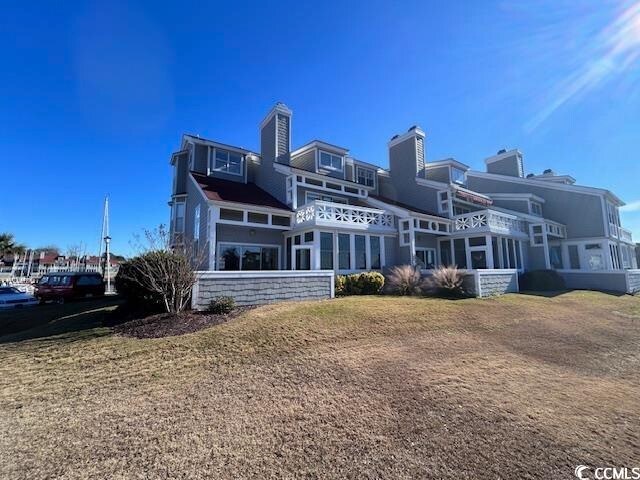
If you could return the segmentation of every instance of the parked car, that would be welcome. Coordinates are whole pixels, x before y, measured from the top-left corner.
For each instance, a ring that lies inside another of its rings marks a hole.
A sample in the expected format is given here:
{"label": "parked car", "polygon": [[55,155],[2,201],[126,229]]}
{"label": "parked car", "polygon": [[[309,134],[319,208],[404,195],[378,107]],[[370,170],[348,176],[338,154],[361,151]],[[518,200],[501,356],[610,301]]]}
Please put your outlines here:
{"label": "parked car", "polygon": [[63,302],[67,300],[88,297],[100,297],[105,295],[105,285],[102,277],[99,273],[81,272],[71,272],[67,273],[57,272],[47,274],[42,277],[38,283],[36,289],[36,297],[42,302],[49,300]]}
{"label": "parked car", "polygon": [[34,296],[21,291],[14,287],[8,286],[0,286],[0,309],[20,308],[24,307],[38,305],[38,300]]}

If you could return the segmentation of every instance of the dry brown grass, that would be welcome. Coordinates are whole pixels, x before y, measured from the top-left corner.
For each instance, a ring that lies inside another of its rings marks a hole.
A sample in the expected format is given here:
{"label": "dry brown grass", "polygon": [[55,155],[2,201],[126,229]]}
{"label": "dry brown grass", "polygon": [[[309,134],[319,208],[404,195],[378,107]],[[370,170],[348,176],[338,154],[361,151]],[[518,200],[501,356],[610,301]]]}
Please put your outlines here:
{"label": "dry brown grass", "polygon": [[571,478],[576,464],[640,466],[640,298],[576,292],[550,298],[514,294],[495,299],[450,301],[418,298],[352,297],[317,303],[276,305],[255,309],[230,323],[185,336],[146,340],[104,335],[65,336],[0,345],[0,478],[112,478]]}

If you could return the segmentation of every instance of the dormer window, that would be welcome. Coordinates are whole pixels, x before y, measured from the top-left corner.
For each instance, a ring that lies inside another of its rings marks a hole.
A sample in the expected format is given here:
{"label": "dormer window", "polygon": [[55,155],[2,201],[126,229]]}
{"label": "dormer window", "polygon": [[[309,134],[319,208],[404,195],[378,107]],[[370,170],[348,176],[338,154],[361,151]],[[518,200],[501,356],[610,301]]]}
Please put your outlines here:
{"label": "dormer window", "polygon": [[357,183],[370,187],[374,187],[375,183],[375,175],[374,171],[369,169],[363,168],[358,166],[356,169],[357,176],[356,174]]}
{"label": "dormer window", "polygon": [[531,214],[542,217],[542,205],[538,202],[532,202],[530,203],[531,209]]}
{"label": "dormer window", "polygon": [[319,155],[319,164],[320,168],[329,169],[327,170],[343,171],[343,157],[325,152],[320,150]]}
{"label": "dormer window", "polygon": [[226,173],[236,175],[242,175],[242,155],[222,149],[215,148],[212,159],[212,165],[210,165],[210,170],[213,171]]}
{"label": "dormer window", "polygon": [[464,170],[455,167],[451,167],[451,182],[454,183],[461,185],[465,185],[466,183],[466,174]]}

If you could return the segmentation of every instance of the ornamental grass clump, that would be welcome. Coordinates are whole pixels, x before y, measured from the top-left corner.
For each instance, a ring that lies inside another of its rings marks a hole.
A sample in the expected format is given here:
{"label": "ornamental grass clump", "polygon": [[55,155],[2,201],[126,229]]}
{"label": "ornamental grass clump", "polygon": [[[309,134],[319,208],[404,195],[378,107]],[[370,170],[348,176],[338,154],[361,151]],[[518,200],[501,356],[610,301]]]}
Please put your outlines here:
{"label": "ornamental grass clump", "polygon": [[465,271],[453,266],[447,266],[445,267],[440,267],[434,271],[430,278],[426,282],[426,290],[431,294],[448,298],[460,298],[469,296],[464,286],[464,281]]}
{"label": "ornamental grass clump", "polygon": [[386,283],[390,292],[399,295],[406,296],[422,294],[424,283],[421,275],[420,270],[410,265],[401,265],[392,268],[386,278]]}

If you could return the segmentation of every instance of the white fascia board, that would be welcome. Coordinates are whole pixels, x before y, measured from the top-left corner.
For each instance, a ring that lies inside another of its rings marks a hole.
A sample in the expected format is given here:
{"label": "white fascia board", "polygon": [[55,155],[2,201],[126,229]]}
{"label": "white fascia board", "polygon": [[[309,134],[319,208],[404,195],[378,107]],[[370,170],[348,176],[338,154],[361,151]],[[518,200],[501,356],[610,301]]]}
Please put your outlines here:
{"label": "white fascia board", "polygon": [[416,136],[421,136],[423,139],[425,136],[425,132],[419,127],[417,127],[393,139],[388,142],[388,146],[389,148],[394,146],[405,141],[406,140]]}
{"label": "white fascia board", "polygon": [[541,182],[538,180],[532,180],[524,178],[481,172],[473,171],[471,170],[466,173],[473,177],[482,178],[506,182],[515,183],[551,189],[570,191],[600,196],[604,195],[607,196],[619,206],[625,206],[624,202],[611,192],[608,190],[595,187],[591,187],[550,182]]}
{"label": "white fascia board", "polygon": [[260,129],[262,129],[271,119],[273,117],[278,113],[282,114],[286,116],[291,117],[293,113],[287,106],[282,103],[277,103],[269,112],[265,117],[260,124]]}
{"label": "white fascia board", "polygon": [[263,213],[274,213],[278,215],[284,216],[288,216],[292,217],[295,213],[290,210],[280,209],[279,208],[239,202],[234,202],[219,200],[211,200],[207,199],[209,204],[225,208],[247,210]]}
{"label": "white fascia board", "polygon": [[342,147],[331,144],[319,140],[315,140],[311,142],[302,146],[295,150],[290,153],[291,157],[299,155],[307,151],[315,148],[328,151],[332,153],[337,153],[345,157],[348,154],[349,150]]}
{"label": "white fascia board", "polygon": [[509,200],[528,201],[533,201],[544,204],[546,200],[534,194],[526,193],[486,193],[483,195],[486,195],[493,199]]}
{"label": "white fascia board", "polygon": [[416,176],[415,180],[417,184],[428,187],[435,188],[439,190],[449,190],[451,184],[448,183],[425,179]]}
{"label": "white fascia board", "polygon": [[260,270],[252,271],[248,270],[242,271],[227,271],[221,270],[219,271],[198,271],[194,272],[198,279],[205,278],[260,278],[297,277],[334,277],[334,271],[332,270],[275,270],[268,271]]}
{"label": "white fascia board", "polygon": [[244,148],[226,144],[219,142],[198,137],[187,134],[183,135],[185,142],[204,145],[222,149],[230,151],[244,155],[255,154],[250,150],[244,149]]}
{"label": "white fascia board", "polygon": [[452,158],[431,162],[425,162],[425,169],[430,169],[442,167],[447,166],[452,166],[462,170],[467,171],[471,168],[469,166]]}
{"label": "white fascia board", "polygon": [[484,161],[486,165],[502,160],[509,157],[513,156],[514,154],[519,156],[521,159],[522,155],[522,151],[521,153],[518,149],[513,149],[506,152],[488,157]]}
{"label": "white fascia board", "polygon": [[175,161],[176,157],[182,154],[188,153],[188,151],[184,149],[180,149],[182,150],[175,152],[171,154],[170,165],[175,165]]}
{"label": "white fascia board", "polygon": [[195,186],[197,190],[205,201],[208,202],[210,201],[204,192],[199,184],[194,178],[191,173],[190,171],[189,173],[189,177]]}
{"label": "white fascia board", "polygon": [[354,166],[358,166],[371,169],[375,171],[377,171],[382,168],[381,167],[377,165],[357,159],[353,157],[346,157],[346,160],[348,164],[353,164]]}

